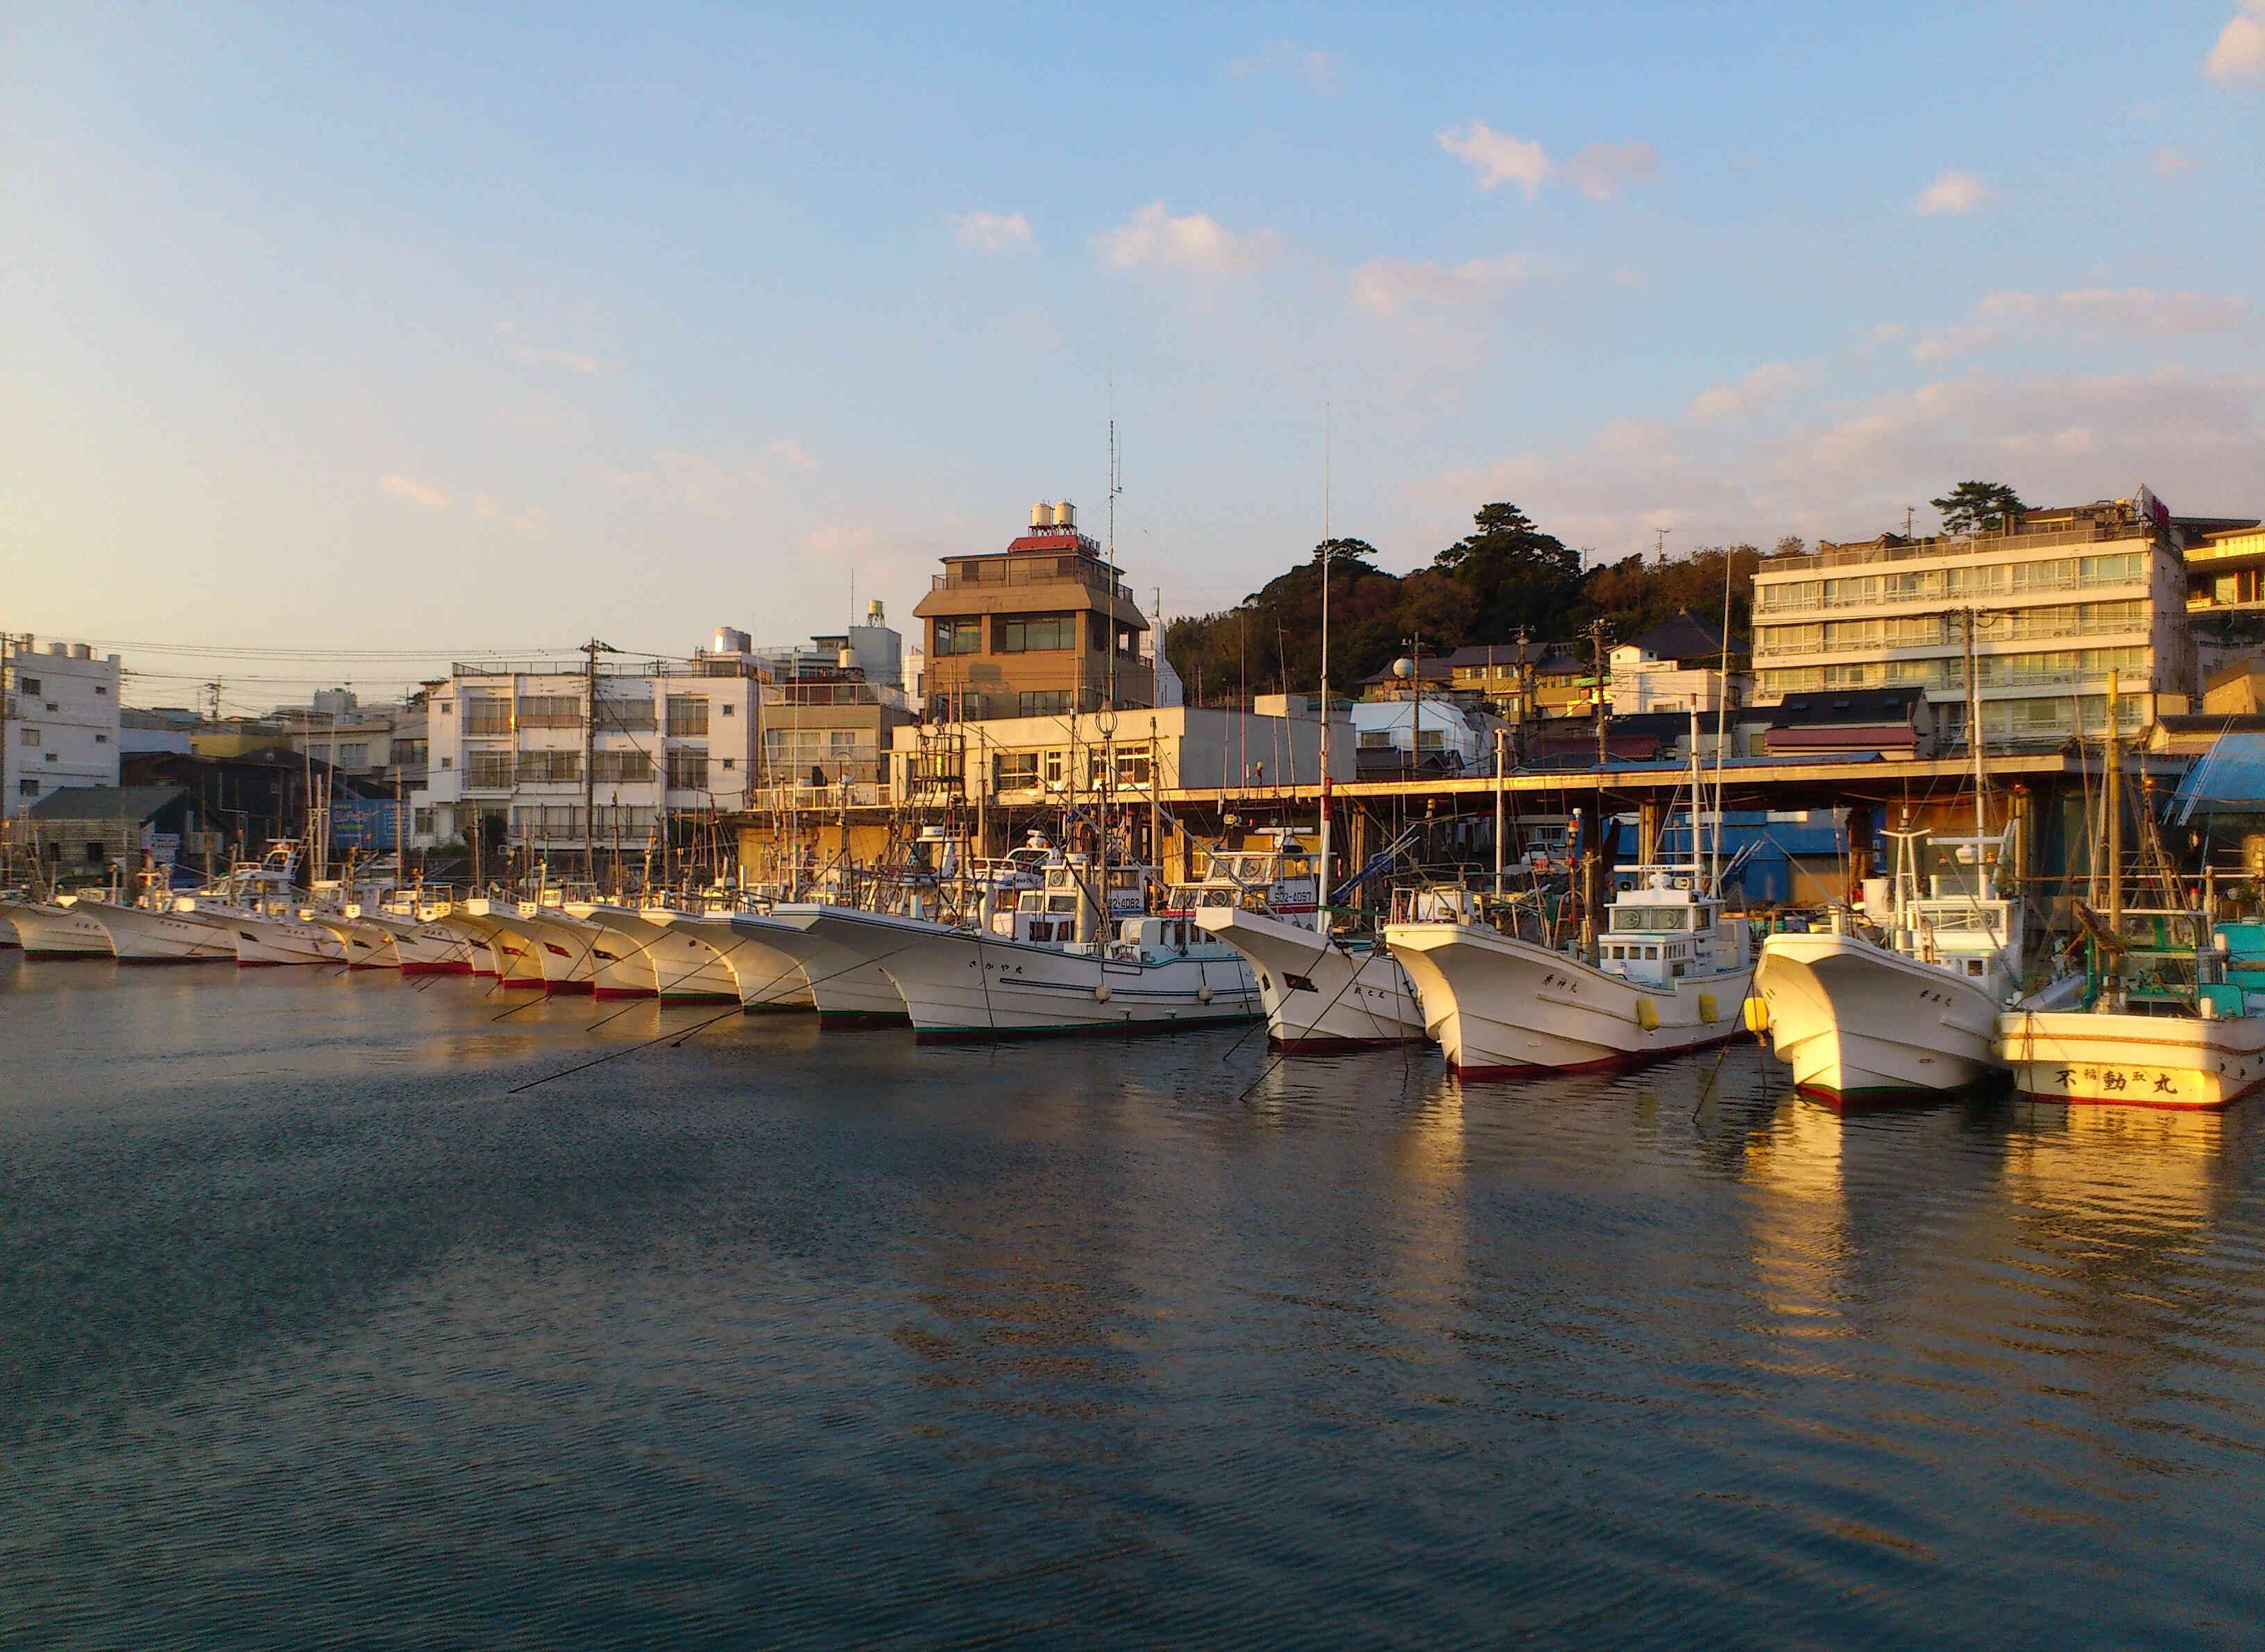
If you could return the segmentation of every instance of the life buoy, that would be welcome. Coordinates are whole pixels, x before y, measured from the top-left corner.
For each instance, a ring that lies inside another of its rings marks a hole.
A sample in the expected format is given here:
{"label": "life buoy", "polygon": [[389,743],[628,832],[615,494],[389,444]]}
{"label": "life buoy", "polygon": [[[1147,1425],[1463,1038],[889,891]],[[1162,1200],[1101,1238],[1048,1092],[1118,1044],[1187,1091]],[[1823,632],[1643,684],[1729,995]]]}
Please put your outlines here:
{"label": "life buoy", "polygon": [[1207,983],[1201,986],[1197,995],[1199,1002],[1206,1005],[1212,1001],[1213,995],[1213,991]]}
{"label": "life buoy", "polygon": [[1096,986],[1094,994],[1097,1001],[1106,1003],[1111,996],[1111,990],[1105,983]]}

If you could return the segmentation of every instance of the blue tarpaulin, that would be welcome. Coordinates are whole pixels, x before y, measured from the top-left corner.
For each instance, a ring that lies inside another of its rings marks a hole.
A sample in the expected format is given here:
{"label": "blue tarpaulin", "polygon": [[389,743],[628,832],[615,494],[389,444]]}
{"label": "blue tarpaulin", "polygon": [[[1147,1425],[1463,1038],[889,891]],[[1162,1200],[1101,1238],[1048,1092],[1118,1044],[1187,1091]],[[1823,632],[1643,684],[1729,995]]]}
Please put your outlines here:
{"label": "blue tarpaulin", "polygon": [[2182,826],[2197,814],[2265,812],[2265,733],[2231,732],[2219,735],[2205,755],[2184,775],[2173,798],[2173,819]]}

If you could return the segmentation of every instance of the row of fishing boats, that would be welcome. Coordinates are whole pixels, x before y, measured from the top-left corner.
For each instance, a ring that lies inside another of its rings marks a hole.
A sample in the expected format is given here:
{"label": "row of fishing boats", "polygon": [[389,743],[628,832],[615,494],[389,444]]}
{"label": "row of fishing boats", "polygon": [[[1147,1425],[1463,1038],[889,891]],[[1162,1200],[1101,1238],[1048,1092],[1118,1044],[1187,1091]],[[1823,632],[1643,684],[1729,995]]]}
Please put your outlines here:
{"label": "row of fishing boats", "polygon": [[334,884],[315,903],[299,896],[292,845],[196,892],[0,901],[29,957],[454,973],[490,979],[499,988],[814,1012],[826,1027],[907,1022],[925,1039],[1194,1029],[1264,1016],[1277,1048],[1304,1054],[1435,1041],[1461,1078],[1504,1078],[1609,1068],[1711,1046],[1751,1031],[1767,1041],[1803,1091],[1837,1107],[1948,1093],[2007,1078],[2028,1095],[2069,1102],[2214,1109],[2265,1083],[2265,925],[2213,922],[2208,906],[2121,911],[2111,926],[2086,913],[2087,963],[2026,964],[2024,906],[2012,883],[2010,830],[1992,839],[1894,833],[1896,870],[1817,928],[1766,934],[1727,908],[1704,856],[1638,866],[1613,873],[1609,898],[1575,926],[1564,892],[1489,893],[1458,884],[1399,889],[1382,923],[1360,935],[1328,922],[1325,862],[1282,835],[1270,850],[1216,849],[1193,881],[1163,885],[1153,868],[1030,843],[1004,859],[896,885],[893,897],[755,902],[730,892],[635,903],[541,889],[530,899]]}

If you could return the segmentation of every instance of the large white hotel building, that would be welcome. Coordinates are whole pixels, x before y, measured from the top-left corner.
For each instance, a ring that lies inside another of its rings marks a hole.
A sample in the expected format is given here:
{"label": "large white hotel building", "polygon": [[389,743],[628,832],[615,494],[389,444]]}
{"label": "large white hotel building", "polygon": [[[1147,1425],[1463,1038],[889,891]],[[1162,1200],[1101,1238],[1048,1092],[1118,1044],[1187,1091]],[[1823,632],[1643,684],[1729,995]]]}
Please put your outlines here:
{"label": "large white hotel building", "polygon": [[1971,616],[1985,742],[1990,746],[2056,745],[2074,734],[2103,732],[2111,672],[2120,694],[2118,724],[2128,732],[2145,727],[2159,713],[2183,713],[2196,689],[2195,654],[2187,623],[2186,542],[2220,524],[2175,519],[2144,489],[2138,499],[2023,513],[2007,531],[1906,540],[1891,535],[1861,545],[1821,542],[1817,552],[1765,561],[1756,577],[1753,664],[1759,702],[1775,703],[1788,695],[1913,684],[1937,703],[1936,725],[1962,742],[1965,720],[1967,624]]}

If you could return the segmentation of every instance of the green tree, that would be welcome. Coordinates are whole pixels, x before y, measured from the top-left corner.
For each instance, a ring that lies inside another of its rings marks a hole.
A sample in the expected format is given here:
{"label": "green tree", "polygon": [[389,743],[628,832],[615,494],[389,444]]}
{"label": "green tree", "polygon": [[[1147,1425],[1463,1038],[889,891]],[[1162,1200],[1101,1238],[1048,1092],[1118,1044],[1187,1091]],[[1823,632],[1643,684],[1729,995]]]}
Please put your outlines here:
{"label": "green tree", "polygon": [[1541,530],[1512,503],[1487,504],[1475,513],[1475,531],[1435,556],[1431,571],[1447,576],[1468,595],[1457,635],[1440,638],[1443,644],[1508,638],[1523,628],[1540,637],[1561,626],[1579,587],[1582,577],[1579,553]]}
{"label": "green tree", "polygon": [[2010,485],[1972,480],[1961,483],[1946,496],[1929,502],[1942,513],[1943,530],[1947,535],[1960,535],[2001,530],[2011,525],[2008,521],[2028,508]]}

